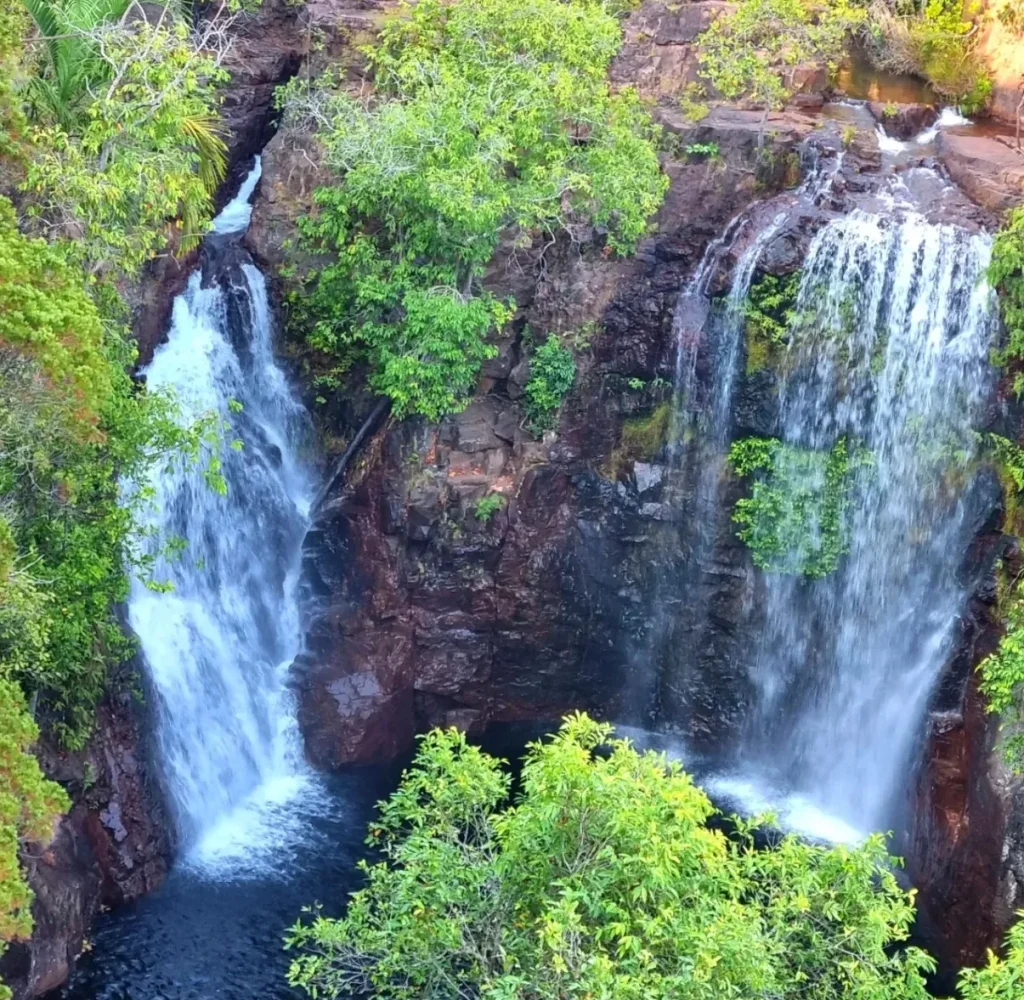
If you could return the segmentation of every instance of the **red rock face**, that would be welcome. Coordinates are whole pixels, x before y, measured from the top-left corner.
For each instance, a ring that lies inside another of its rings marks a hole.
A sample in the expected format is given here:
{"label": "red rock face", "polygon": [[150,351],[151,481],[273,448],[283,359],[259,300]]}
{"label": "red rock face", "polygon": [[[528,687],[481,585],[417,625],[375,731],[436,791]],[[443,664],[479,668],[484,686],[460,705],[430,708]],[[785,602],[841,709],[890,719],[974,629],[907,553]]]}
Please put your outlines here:
{"label": "red rock face", "polygon": [[936,145],[938,156],[954,181],[976,202],[986,208],[998,212],[1012,208],[1024,202],[1024,152],[1017,149],[1014,141],[1008,137],[992,137],[957,134],[944,130],[938,137]]}
{"label": "red rock face", "polygon": [[1001,876],[1001,858],[1006,826],[1002,801],[987,776],[993,723],[986,715],[973,676],[968,685],[963,713],[935,713],[931,718],[913,818],[913,838],[908,850],[908,870],[914,884],[920,887],[918,899],[920,920],[929,949],[939,958],[947,972],[965,965],[982,964],[986,950],[999,940],[1005,924],[1001,921],[998,904]]}
{"label": "red rock face", "polygon": [[131,695],[112,695],[99,707],[96,735],[84,752],[69,754],[43,745],[39,753],[47,773],[66,787],[75,801],[71,811],[61,822],[51,844],[44,849],[27,849],[29,880],[36,896],[32,910],[36,929],[30,942],[13,945],[0,961],[0,976],[14,991],[16,1000],[39,996],[61,985],[69,974],[99,907],[125,903],[157,888],[165,876],[170,855],[169,829],[158,788],[149,767],[138,714],[141,710]]}

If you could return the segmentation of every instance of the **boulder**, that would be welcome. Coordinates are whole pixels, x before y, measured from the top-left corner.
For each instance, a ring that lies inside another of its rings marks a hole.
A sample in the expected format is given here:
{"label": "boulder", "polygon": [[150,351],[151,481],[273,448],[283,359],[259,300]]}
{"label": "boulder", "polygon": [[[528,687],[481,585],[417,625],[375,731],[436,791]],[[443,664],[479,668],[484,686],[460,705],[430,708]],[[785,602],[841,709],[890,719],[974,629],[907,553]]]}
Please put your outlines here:
{"label": "boulder", "polygon": [[926,104],[885,104],[873,101],[868,104],[869,112],[890,137],[904,141],[911,139],[930,127],[938,118],[938,114],[934,106]]}
{"label": "boulder", "polygon": [[943,129],[937,138],[936,147],[938,157],[950,176],[973,201],[991,211],[1000,212],[1024,204],[1024,154],[1013,146],[1011,140],[1004,140],[998,137],[962,134]]}

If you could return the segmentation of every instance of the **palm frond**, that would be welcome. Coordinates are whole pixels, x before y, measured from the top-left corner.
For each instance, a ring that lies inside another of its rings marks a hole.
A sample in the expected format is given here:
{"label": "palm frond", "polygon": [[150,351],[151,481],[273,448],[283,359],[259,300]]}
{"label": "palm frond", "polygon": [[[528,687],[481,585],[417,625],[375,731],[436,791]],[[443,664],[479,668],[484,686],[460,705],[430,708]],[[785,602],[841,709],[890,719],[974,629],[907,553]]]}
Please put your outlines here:
{"label": "palm frond", "polygon": [[211,115],[194,115],[181,120],[180,127],[183,134],[194,146],[199,157],[199,175],[205,188],[212,194],[224,178],[227,167],[227,146],[223,138],[223,124],[219,119]]}

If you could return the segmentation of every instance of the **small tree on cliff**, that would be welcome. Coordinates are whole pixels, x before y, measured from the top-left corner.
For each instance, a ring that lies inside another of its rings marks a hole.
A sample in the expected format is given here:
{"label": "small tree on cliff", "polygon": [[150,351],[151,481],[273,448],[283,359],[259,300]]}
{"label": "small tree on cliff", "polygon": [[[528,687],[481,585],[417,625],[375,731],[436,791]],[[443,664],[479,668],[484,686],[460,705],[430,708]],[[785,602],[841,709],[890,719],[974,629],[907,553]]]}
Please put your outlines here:
{"label": "small tree on cliff", "polygon": [[715,810],[678,764],[611,738],[611,728],[579,715],[567,719],[554,739],[528,747],[520,794],[510,803],[510,777],[501,765],[453,731],[431,733],[371,832],[369,842],[381,851],[382,861],[363,865],[368,884],[353,896],[342,921],[318,915],[291,928],[287,945],[297,951],[288,978],[314,998],[361,995],[395,998],[489,998],[497,1000],[698,998],[704,1000],[771,998],[925,1000],[923,976],[932,961],[917,948],[903,947],[913,915],[911,896],[898,888],[880,836],[858,849],[814,846],[788,836],[755,850],[750,828],[737,820],[738,835],[730,838],[706,825]]}

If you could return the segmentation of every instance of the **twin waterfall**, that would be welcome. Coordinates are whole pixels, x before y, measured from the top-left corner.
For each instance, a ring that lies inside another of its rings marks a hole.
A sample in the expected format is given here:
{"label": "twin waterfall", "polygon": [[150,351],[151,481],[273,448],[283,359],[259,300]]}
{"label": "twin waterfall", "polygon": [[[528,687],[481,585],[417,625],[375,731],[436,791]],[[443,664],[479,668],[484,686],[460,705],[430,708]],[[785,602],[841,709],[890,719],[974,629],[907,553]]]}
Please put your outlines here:
{"label": "twin waterfall", "polygon": [[[927,703],[949,658],[969,585],[959,574],[978,523],[970,483],[981,440],[975,430],[993,383],[988,357],[996,329],[995,309],[985,279],[991,240],[950,226],[932,224],[907,208],[883,216],[858,210],[825,225],[814,237],[802,273],[789,341],[776,368],[781,448],[771,473],[814,496],[824,492],[824,461],[793,464],[794,449],[824,457],[841,439],[857,460],[850,463],[844,552],[835,571],[813,580],[794,567],[797,552],[785,553],[768,572],[759,571],[747,664],[754,696],[729,767],[709,780],[711,789],[753,811],[772,807],[784,824],[831,839],[855,840],[870,830],[891,828],[919,740]],[[759,238],[738,262],[718,336],[735,342],[717,346],[716,355],[734,360],[743,327],[733,300],[746,297],[764,241]],[[731,400],[717,398],[707,432],[724,458]],[[821,544],[824,510],[801,511],[809,536],[796,544]],[[707,516],[709,498],[700,495],[699,516]]]}
{"label": "twin waterfall", "polygon": [[[772,571],[755,571],[744,656],[751,697],[721,765],[705,778],[711,789],[753,811],[772,806],[786,825],[840,841],[892,826],[930,696],[951,652],[969,584],[959,574],[977,524],[974,482],[982,409],[992,386],[988,356],[997,325],[986,280],[990,238],[926,220],[908,207],[896,205],[883,216],[856,210],[819,228],[803,268],[789,339],[775,368],[781,447],[774,474],[819,477],[796,485],[821,493],[823,463],[811,461],[786,469],[787,454],[826,455],[841,439],[858,460],[850,464],[843,547],[836,568],[816,579],[786,570],[787,552]],[[172,390],[189,420],[215,415],[224,491],[211,488],[207,465],[175,463],[152,472],[154,578],[172,585],[159,591],[134,583],[129,620],[142,642],[167,789],[189,859],[212,870],[225,858],[234,866],[301,820],[288,805],[308,783],[286,678],[301,641],[297,594],[300,554],[314,488],[301,458],[309,440],[308,418],[274,361],[265,281],[240,246],[259,163],[240,192],[217,220],[186,292],[175,301],[171,333],[145,372],[150,386]],[[678,360],[670,461],[676,477],[689,477],[697,537],[684,568],[693,595],[713,549],[732,529],[722,494],[734,421],[733,397],[742,369],[745,305],[765,249],[787,223],[784,212],[747,238],[721,309],[710,307],[709,279],[747,223],[737,220],[714,246],[681,300],[677,314]],[[682,720],[660,717],[659,697],[646,691],[644,713],[669,729]],[[709,612],[681,601],[699,643]],[[825,521],[813,504],[802,515],[812,546]],[[703,376],[698,375],[697,350],[709,352]],[[164,547],[177,536],[186,542],[173,556]],[[652,612],[666,621],[675,611],[666,606]],[[814,200],[807,187],[794,198]]]}
{"label": "twin waterfall", "polygon": [[[136,581],[129,600],[130,623],[140,639],[157,716],[157,741],[168,794],[188,856],[209,862],[241,852],[281,829],[283,805],[306,778],[286,676],[301,641],[296,596],[300,556],[313,487],[300,456],[310,434],[306,412],[293,397],[273,355],[271,318],[264,279],[239,245],[251,213],[248,204],[259,175],[259,161],[239,193],[219,216],[203,247],[204,263],[174,303],[172,330],[145,372],[149,386],[173,392],[187,421],[212,420],[217,441],[199,462],[155,469],[151,475],[154,578],[172,587],[159,593]],[[211,485],[210,455],[219,459],[226,492]],[[175,539],[184,540],[179,552],[167,554],[166,545]]]}

